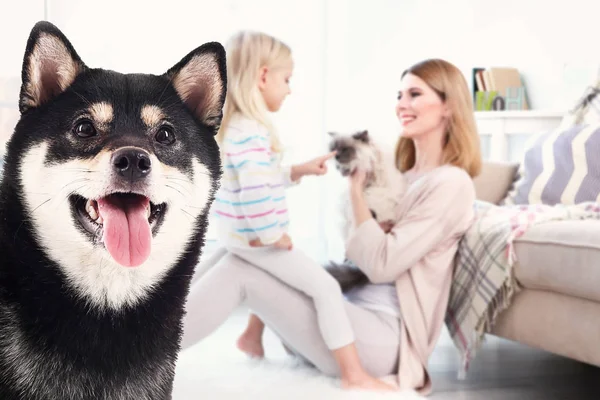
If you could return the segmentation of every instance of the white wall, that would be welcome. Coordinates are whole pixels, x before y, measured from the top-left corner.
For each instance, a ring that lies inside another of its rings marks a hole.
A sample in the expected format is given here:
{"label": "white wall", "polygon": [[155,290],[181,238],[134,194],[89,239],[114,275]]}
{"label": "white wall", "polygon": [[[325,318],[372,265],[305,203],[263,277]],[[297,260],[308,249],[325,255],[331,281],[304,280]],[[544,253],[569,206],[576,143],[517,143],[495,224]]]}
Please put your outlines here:
{"label": "white wall", "polygon": [[[566,109],[590,81],[600,62],[596,43],[599,2],[590,0],[563,1],[549,7],[547,1],[431,0],[313,0],[141,1],[105,0],[101,1],[47,0],[47,15],[70,39],[87,65],[129,72],[137,71],[161,73],[198,45],[209,40],[225,41],[234,31],[244,28],[263,30],[280,37],[293,47],[296,64],[291,96],[275,119],[287,145],[289,161],[298,161],[323,153],[327,140],[326,131],[368,128],[383,143],[394,145],[398,128],[393,112],[398,82],[402,70],[414,62],[430,57],[441,57],[455,63],[464,73],[470,84],[472,66],[512,65],[522,71],[533,109]],[[314,256],[340,258],[341,243],[331,222],[335,211],[331,199],[345,183],[333,173],[325,178],[308,178],[301,186],[290,191],[290,207],[293,214],[292,236]],[[16,104],[23,53],[29,31],[35,22],[44,16],[44,0],[16,1],[4,0],[0,5],[0,104]],[[0,107],[0,142],[9,135],[17,115],[15,111]]]}
{"label": "white wall", "polygon": [[350,127],[363,126],[389,132],[396,127],[393,112],[397,83],[402,70],[413,63],[429,57],[444,58],[458,66],[464,73],[470,85],[472,67],[503,66],[515,66],[522,72],[532,106],[536,109],[561,110],[570,107],[574,98],[578,96],[600,64],[600,52],[597,45],[598,29],[597,17],[600,12],[600,2],[591,0],[559,1],[554,7],[544,0],[454,0],[450,2],[435,0],[372,0],[368,2],[357,0],[331,0],[333,10],[328,16],[328,24],[335,27],[335,41],[331,39],[328,78],[328,127],[346,126]]}
{"label": "white wall", "polygon": [[0,4],[0,157],[3,152],[4,143],[13,130],[19,115],[17,110],[20,85],[20,77],[23,55],[29,33],[33,24],[44,17],[44,0],[35,0],[19,2],[2,0]]}
{"label": "white wall", "polygon": [[[542,0],[521,1],[457,0],[450,2],[435,0],[324,0],[320,1],[232,0],[216,2],[175,0],[163,1],[108,1],[48,0],[48,18],[67,33],[86,62],[127,72],[141,70],[160,73],[180,56],[206,40],[225,40],[232,31],[241,28],[255,28],[277,34],[293,46],[298,68],[293,82],[295,92],[279,120],[283,123],[298,112],[306,116],[316,112],[323,117],[327,111],[326,129],[353,129],[358,126],[372,126],[386,132],[395,127],[393,111],[397,81],[402,70],[412,63],[427,57],[443,57],[453,62],[462,69],[469,81],[472,66],[511,65],[522,70],[533,109],[563,109],[568,107],[600,63],[600,52],[596,50],[597,24],[596,17],[600,11],[600,2],[589,0],[562,1],[553,6]],[[4,1],[0,4],[0,47],[1,54],[0,77],[18,79],[27,35],[34,22],[44,17],[44,0],[30,0],[26,2]],[[18,84],[6,88],[0,85],[0,101],[11,101],[17,96]],[[301,99],[310,92],[315,95],[312,104]]]}

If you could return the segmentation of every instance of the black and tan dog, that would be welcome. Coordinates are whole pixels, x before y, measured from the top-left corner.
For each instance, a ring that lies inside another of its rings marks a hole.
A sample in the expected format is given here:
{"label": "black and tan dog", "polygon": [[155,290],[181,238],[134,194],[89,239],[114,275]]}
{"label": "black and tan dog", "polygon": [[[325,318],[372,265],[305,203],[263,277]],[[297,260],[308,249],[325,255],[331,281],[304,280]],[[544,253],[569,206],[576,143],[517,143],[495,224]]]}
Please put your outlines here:
{"label": "black and tan dog", "polygon": [[184,305],[190,280],[203,246],[208,212],[221,175],[219,152],[214,136],[219,127],[226,90],[225,50],[219,43],[208,43],[198,47],[162,75],[124,74],[86,66],[64,35],[50,23],[40,22],[33,28],[25,51],[19,107],[22,115],[8,144],[0,192],[0,400],[78,399],[139,400],[170,399],[181,333]]}

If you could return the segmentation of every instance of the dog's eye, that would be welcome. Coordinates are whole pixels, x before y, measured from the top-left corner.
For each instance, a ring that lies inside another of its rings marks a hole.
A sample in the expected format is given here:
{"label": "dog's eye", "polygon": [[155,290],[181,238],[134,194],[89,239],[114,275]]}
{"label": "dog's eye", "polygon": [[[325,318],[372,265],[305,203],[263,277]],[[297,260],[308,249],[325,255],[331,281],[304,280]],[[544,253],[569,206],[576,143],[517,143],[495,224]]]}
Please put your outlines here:
{"label": "dog's eye", "polygon": [[174,143],[175,141],[175,136],[173,130],[170,126],[162,126],[158,131],[155,136],[156,141],[164,145],[170,145]]}
{"label": "dog's eye", "polygon": [[91,122],[91,121],[86,120],[82,120],[76,124],[73,130],[76,135],[82,138],[87,138],[95,136],[97,132],[94,126]]}

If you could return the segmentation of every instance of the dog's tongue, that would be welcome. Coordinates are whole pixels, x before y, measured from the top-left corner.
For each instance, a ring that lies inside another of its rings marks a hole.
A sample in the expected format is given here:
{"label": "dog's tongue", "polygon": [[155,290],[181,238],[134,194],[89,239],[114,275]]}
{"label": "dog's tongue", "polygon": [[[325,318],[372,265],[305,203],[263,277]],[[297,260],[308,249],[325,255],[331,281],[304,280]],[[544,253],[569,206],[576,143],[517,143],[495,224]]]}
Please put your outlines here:
{"label": "dog's tongue", "polygon": [[106,248],[116,262],[124,266],[137,266],[143,263],[151,253],[151,231],[147,216],[147,209],[150,200],[142,196],[118,197],[113,195],[98,200],[98,210],[103,219],[104,232],[103,237]]}

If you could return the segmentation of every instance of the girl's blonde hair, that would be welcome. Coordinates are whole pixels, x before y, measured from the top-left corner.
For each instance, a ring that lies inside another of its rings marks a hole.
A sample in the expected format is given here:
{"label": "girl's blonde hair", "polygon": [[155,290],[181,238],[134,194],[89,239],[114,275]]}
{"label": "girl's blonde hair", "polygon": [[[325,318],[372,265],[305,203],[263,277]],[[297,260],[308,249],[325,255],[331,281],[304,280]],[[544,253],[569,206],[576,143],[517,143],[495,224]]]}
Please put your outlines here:
{"label": "girl's blonde hair", "polygon": [[255,120],[266,127],[270,131],[271,148],[272,152],[280,152],[282,148],[279,138],[267,115],[268,110],[258,86],[260,71],[262,67],[277,67],[290,61],[292,57],[290,47],[281,41],[265,33],[252,31],[240,31],[231,38],[226,45],[227,61],[227,93],[224,105],[222,124],[216,136],[217,143],[222,144],[227,127],[236,114]]}
{"label": "girl's blonde hair", "polygon": [[[442,162],[462,168],[473,178],[480,173],[482,161],[479,137],[473,111],[473,101],[466,81],[460,70],[449,62],[439,59],[428,59],[412,66],[402,73],[402,77],[409,73],[421,79],[436,92],[442,101],[449,107],[450,117],[447,126],[446,138],[442,156]],[[416,161],[416,152],[413,140],[405,137],[400,137],[396,147],[396,164],[402,173],[413,167]]]}

